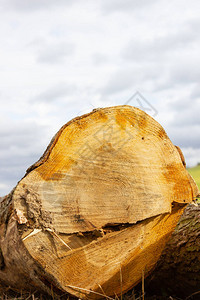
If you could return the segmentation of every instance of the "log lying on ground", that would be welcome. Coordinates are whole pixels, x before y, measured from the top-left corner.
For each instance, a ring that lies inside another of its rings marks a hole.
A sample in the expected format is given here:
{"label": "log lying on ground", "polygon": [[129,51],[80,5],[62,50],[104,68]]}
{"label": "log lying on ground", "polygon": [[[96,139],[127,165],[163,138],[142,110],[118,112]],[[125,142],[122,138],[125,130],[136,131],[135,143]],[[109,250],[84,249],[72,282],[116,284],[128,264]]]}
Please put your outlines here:
{"label": "log lying on ground", "polygon": [[89,298],[93,299],[102,298],[102,294],[109,296],[118,295],[130,289],[153,269],[168,239],[185,207],[200,192],[185,168],[179,152],[169,139],[161,126],[143,111],[130,106],[118,106],[95,110],[89,114],[76,118],[62,127],[51,142],[41,159],[28,170],[25,176],[16,187],[1,203],[1,217],[0,236],[1,262],[0,279],[2,284],[23,288],[39,289],[49,293],[53,290],[55,295],[66,292],[82,299]]}
{"label": "log lying on ground", "polygon": [[157,265],[154,271],[150,276],[145,283],[145,290],[150,293],[156,295],[169,295],[183,299],[200,299],[200,204],[190,204],[185,210],[179,221],[177,226],[165,248]]}

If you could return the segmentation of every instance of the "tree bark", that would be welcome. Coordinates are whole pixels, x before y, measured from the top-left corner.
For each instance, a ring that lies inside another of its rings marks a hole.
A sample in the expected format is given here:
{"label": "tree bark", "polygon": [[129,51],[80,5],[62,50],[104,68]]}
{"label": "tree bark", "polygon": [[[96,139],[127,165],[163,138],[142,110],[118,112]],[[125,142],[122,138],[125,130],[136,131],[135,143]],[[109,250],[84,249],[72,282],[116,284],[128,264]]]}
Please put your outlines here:
{"label": "tree bark", "polygon": [[105,294],[109,296],[120,295],[134,286],[152,271],[162,252],[186,205],[191,202],[199,192],[195,183],[184,167],[182,154],[171,142],[162,127],[142,110],[128,106],[120,106],[95,110],[91,113],[74,119],[62,127],[56,135],[39,161],[28,169],[26,174],[10,194],[1,201],[0,224],[0,283],[23,289],[39,289],[50,294],[53,289],[55,295],[66,293],[84,299],[99,299]]}
{"label": "tree bark", "polygon": [[185,210],[177,226],[165,248],[165,249],[154,271],[147,280],[146,285],[146,291],[151,294],[160,295],[164,294],[165,295],[178,297],[184,299],[192,295],[194,296],[189,299],[200,299],[200,204],[190,204]]}

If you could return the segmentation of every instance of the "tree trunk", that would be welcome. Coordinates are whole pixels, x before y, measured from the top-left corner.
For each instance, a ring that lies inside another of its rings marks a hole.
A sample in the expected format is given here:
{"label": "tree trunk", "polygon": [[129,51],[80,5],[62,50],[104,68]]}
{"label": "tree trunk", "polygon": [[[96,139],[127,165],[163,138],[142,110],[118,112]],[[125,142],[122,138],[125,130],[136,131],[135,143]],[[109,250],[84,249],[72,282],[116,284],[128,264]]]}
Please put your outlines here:
{"label": "tree trunk", "polygon": [[191,204],[185,209],[184,213],[181,217],[179,222],[169,241],[166,246],[164,251],[154,271],[147,280],[146,285],[146,291],[152,294],[159,295],[165,294],[166,295],[176,296],[183,299],[193,295],[192,299],[200,299],[200,204]]}
{"label": "tree trunk", "polygon": [[89,298],[93,299],[102,298],[103,293],[109,296],[120,295],[140,282],[143,274],[147,275],[152,271],[162,252],[186,205],[191,202],[199,192],[196,185],[184,166],[180,151],[173,145],[160,125],[143,111],[129,106],[119,106],[95,110],[91,113],[74,119],[62,127],[53,139],[44,154],[38,162],[28,169],[26,174],[13,191],[1,201],[0,252],[1,269],[0,278],[2,284],[28,289],[40,289],[50,294],[53,288],[54,294],[67,293],[83,299]]}

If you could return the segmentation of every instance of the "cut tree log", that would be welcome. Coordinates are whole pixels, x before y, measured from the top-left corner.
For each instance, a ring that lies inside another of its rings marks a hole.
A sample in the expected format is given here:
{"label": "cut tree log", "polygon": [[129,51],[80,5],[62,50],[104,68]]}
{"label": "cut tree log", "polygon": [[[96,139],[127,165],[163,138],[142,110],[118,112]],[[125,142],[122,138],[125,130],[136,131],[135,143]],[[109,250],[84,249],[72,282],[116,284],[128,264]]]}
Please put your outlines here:
{"label": "cut tree log", "polygon": [[194,181],[185,168],[181,152],[172,143],[161,126],[156,121],[139,109],[129,106],[119,106],[94,110],[88,114],[74,119],[63,126],[53,139],[41,159],[27,170],[26,174],[9,195],[1,201],[0,252],[1,267],[0,274],[1,284],[13,286],[19,289],[38,289],[50,294],[54,290],[54,296],[65,293],[84,299],[99,299],[105,294],[110,297],[126,292],[139,282],[143,275],[147,276],[154,267],[162,252],[186,205],[191,202],[199,192]]}
{"label": "cut tree log", "polygon": [[187,206],[176,227],[160,258],[154,271],[145,282],[145,288],[148,293],[156,295],[169,295],[183,299],[200,299],[200,204],[192,204]]}

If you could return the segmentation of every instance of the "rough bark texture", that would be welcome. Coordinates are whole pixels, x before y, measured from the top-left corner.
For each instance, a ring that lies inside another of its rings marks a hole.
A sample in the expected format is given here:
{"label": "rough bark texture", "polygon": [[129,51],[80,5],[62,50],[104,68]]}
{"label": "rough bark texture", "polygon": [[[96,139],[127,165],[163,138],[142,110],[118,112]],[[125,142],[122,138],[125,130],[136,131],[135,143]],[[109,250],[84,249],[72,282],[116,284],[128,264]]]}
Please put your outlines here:
{"label": "rough bark texture", "polygon": [[183,299],[193,294],[194,294],[193,299],[200,299],[200,204],[191,204],[185,209],[184,213],[181,217],[179,222],[169,241],[166,246],[164,251],[152,276],[147,281],[146,289],[153,294],[162,295],[162,294],[167,295],[176,296]]}
{"label": "rough bark texture", "polygon": [[195,183],[185,168],[181,150],[173,145],[162,127],[142,110],[128,106],[120,106],[96,110],[89,114],[74,119],[62,127],[52,140],[44,154],[38,162],[29,168],[26,174],[13,191],[1,201],[0,224],[0,279],[2,283],[20,288],[39,289],[49,293],[54,289],[54,295],[64,292],[83,299],[94,299],[101,298],[103,292],[108,296],[118,295],[130,289],[140,281],[143,275],[147,276],[152,271],[162,252],[186,205],[191,202],[199,192]]}

